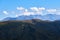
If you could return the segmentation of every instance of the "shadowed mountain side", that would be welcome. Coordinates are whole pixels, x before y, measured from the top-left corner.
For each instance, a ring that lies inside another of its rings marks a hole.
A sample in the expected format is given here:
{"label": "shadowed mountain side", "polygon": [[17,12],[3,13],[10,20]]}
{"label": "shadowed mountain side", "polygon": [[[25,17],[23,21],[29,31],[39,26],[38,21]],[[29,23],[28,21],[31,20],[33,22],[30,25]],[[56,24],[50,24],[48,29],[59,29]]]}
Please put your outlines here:
{"label": "shadowed mountain side", "polygon": [[0,22],[0,40],[60,40],[60,21],[56,21],[50,22],[52,21],[44,21],[36,19],[32,19],[32,20],[18,21],[17,20],[13,21],[8,21]]}

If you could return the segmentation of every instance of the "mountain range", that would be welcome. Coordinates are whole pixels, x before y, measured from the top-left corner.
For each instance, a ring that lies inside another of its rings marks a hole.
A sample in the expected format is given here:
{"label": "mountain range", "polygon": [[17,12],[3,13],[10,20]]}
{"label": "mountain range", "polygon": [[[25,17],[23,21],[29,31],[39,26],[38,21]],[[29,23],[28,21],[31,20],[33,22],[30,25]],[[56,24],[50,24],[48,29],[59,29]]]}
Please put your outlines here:
{"label": "mountain range", "polygon": [[52,14],[48,14],[46,15],[32,15],[26,16],[24,15],[13,18],[11,17],[4,18],[3,21],[12,20],[27,20],[36,19],[47,20],[53,21],[56,20],[60,20],[60,15]]}

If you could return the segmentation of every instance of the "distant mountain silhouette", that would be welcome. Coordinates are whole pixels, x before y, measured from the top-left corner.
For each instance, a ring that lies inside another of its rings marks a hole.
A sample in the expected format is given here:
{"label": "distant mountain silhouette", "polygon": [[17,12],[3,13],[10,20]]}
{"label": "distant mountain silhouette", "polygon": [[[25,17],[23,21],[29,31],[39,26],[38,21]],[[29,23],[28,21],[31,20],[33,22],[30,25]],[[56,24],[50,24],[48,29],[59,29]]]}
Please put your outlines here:
{"label": "distant mountain silhouette", "polygon": [[20,21],[14,20],[16,21],[12,20],[8,21],[0,22],[0,40],[60,40],[60,21],[45,21],[37,19],[33,19],[31,20],[18,20]]}
{"label": "distant mountain silhouette", "polygon": [[60,15],[52,14],[49,14],[45,15],[36,15],[24,16],[24,15],[17,17],[14,18],[10,17],[4,18],[3,21],[12,20],[27,20],[36,19],[47,20],[53,21],[54,20],[60,20]]}

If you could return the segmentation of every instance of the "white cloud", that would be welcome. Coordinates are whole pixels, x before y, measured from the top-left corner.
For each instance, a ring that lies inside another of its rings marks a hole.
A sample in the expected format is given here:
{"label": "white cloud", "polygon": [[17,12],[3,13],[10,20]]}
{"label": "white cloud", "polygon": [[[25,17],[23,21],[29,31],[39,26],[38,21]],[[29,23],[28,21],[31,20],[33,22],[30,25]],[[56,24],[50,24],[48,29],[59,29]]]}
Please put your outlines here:
{"label": "white cloud", "polygon": [[38,8],[36,7],[31,7],[30,9],[34,11],[38,11],[36,12],[41,11],[46,9],[43,7]]}
{"label": "white cloud", "polygon": [[24,10],[24,8],[22,7],[18,7],[15,9],[20,10]]}
{"label": "white cloud", "polygon": [[7,11],[3,11],[4,14],[7,15],[8,15],[8,12]]}
{"label": "white cloud", "polygon": [[23,12],[19,14],[16,14],[16,17],[21,16],[25,15],[24,16],[36,15],[34,12],[30,12],[26,11],[28,12]]}
{"label": "white cloud", "polygon": [[46,9],[44,7],[36,8],[38,7],[31,7],[30,9],[37,15],[43,15],[43,11]]}
{"label": "white cloud", "polygon": [[16,15],[17,18],[19,15]]}
{"label": "white cloud", "polygon": [[[42,11],[46,9],[43,7],[37,8],[39,7],[32,7],[28,9],[26,9],[23,7],[17,7],[18,10],[21,10],[22,14],[25,15],[42,15],[40,14],[44,15],[42,13],[44,12]],[[31,11],[30,12],[30,10],[31,10]]]}
{"label": "white cloud", "polygon": [[[12,13],[10,15],[12,16],[12,15],[15,15],[15,17],[22,16],[24,15],[24,16],[29,16],[29,15],[46,15],[46,14],[57,14],[57,15],[60,15],[60,10],[57,10],[57,9],[47,9],[43,7],[31,7],[31,8],[25,9],[24,7],[17,7],[17,10],[19,10],[19,12],[17,11],[16,13],[15,11],[9,11],[9,13]],[[3,11],[4,14],[6,14],[7,16],[8,12],[7,11]],[[12,15],[11,15],[12,14]]]}
{"label": "white cloud", "polygon": [[28,16],[32,13],[28,12],[24,12],[23,14],[27,16]]}
{"label": "white cloud", "polygon": [[31,7],[30,9],[33,11],[39,11],[37,7]]}
{"label": "white cloud", "polygon": [[46,11],[50,13],[54,13],[58,10],[54,9],[47,9]]}
{"label": "white cloud", "polygon": [[28,12],[28,9],[25,9],[25,12]]}
{"label": "white cloud", "polygon": [[26,16],[35,15],[34,12],[24,12],[20,14],[17,16],[22,16],[22,15]]}
{"label": "white cloud", "polygon": [[45,9],[46,8],[43,7],[39,8],[40,11],[45,10]]}
{"label": "white cloud", "polygon": [[50,9],[46,10],[48,13],[49,14],[53,14],[60,15],[60,10],[56,9]]}

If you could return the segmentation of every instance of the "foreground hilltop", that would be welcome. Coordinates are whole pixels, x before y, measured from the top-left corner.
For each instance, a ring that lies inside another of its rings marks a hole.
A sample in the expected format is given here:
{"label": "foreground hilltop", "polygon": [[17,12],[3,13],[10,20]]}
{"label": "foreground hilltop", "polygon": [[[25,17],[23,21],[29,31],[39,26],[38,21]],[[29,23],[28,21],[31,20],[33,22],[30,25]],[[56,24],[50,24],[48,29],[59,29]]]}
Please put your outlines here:
{"label": "foreground hilltop", "polygon": [[21,21],[21,20],[16,21],[18,20],[8,21],[0,22],[0,40],[60,40],[60,21],[51,21],[53,22],[49,21],[44,21],[37,19],[34,19],[30,20],[25,20]]}

